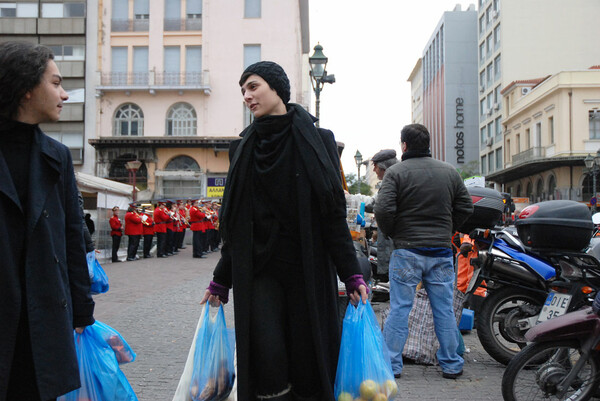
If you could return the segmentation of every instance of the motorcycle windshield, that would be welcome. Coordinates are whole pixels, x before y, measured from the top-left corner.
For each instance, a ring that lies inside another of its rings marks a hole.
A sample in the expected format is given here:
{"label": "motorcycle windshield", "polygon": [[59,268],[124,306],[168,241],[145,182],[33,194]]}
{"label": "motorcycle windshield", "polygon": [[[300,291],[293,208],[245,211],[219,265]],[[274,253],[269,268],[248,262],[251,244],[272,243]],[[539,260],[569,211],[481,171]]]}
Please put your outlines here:
{"label": "motorcycle windshield", "polygon": [[517,260],[525,263],[531,267],[535,271],[543,278],[546,280],[550,280],[556,276],[556,271],[554,267],[550,265],[546,262],[536,258],[530,255],[525,254],[513,248],[508,246],[503,240],[497,238],[494,243],[495,247]]}

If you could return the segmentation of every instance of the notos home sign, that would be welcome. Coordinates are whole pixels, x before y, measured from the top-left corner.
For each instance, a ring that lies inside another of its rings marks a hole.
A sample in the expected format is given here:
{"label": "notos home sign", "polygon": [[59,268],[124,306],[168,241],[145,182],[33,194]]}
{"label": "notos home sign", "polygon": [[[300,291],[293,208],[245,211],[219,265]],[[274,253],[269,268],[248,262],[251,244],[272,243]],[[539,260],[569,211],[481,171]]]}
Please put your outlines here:
{"label": "notos home sign", "polygon": [[465,154],[464,149],[464,124],[465,120],[464,111],[464,102],[463,98],[458,97],[460,98],[456,98],[456,123],[454,127],[457,130],[455,136],[456,136],[456,140],[454,149],[456,150],[456,160],[457,164],[464,164],[464,158]]}

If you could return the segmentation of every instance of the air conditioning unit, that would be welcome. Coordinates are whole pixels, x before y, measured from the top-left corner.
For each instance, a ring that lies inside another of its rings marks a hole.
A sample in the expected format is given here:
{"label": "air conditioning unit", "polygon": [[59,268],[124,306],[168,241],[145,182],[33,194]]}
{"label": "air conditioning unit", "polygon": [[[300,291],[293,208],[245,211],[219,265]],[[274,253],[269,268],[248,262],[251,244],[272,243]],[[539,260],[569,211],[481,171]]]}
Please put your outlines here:
{"label": "air conditioning unit", "polygon": [[494,10],[492,13],[493,19],[497,19],[499,15],[499,14],[497,10]]}
{"label": "air conditioning unit", "polygon": [[492,108],[488,108],[487,113],[488,117],[489,116],[491,115],[493,111]]}
{"label": "air conditioning unit", "polygon": [[500,106],[499,103],[494,103],[494,110],[499,110]]}
{"label": "air conditioning unit", "polygon": [[482,85],[480,87],[480,93],[486,92],[485,91],[485,87],[486,86]]}
{"label": "air conditioning unit", "polygon": [[492,137],[488,138],[488,139],[486,143],[487,147],[491,147],[492,146],[494,142],[493,141],[493,137]]}
{"label": "air conditioning unit", "polygon": [[522,87],[521,90],[521,94],[524,96],[528,94],[531,90],[531,88],[527,87]]}

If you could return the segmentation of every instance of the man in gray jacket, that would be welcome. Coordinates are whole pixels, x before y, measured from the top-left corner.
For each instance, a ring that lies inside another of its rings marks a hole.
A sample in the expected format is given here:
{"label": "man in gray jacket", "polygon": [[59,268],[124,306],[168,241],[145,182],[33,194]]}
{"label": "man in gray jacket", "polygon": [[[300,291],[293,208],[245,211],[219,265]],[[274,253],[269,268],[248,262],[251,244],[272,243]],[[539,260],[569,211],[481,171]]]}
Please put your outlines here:
{"label": "man in gray jacket", "polygon": [[462,374],[464,361],[457,353],[458,342],[456,321],[453,310],[453,300],[454,274],[451,236],[473,211],[471,198],[458,172],[450,164],[433,159],[430,152],[430,135],[426,127],[420,124],[412,124],[404,127],[401,133],[402,161],[387,169],[375,206],[375,213],[379,229],[392,238],[394,246],[390,261],[390,302],[391,310],[384,328],[384,337],[391,353],[393,370],[396,377],[400,377],[403,368],[402,353],[408,334],[408,317],[412,307],[417,284],[422,280],[432,306],[436,335],[441,345],[436,355],[444,378],[455,379]]}
{"label": "man in gray jacket", "polygon": [[[377,233],[377,274],[388,278],[390,256],[393,249],[393,243],[391,239],[385,235],[378,228]],[[387,169],[398,162],[396,155],[396,151],[392,149],[385,149],[378,152],[370,159],[373,164],[373,170],[376,174],[378,179],[382,180]],[[377,194],[365,207],[365,212],[373,213],[375,204],[377,199]]]}

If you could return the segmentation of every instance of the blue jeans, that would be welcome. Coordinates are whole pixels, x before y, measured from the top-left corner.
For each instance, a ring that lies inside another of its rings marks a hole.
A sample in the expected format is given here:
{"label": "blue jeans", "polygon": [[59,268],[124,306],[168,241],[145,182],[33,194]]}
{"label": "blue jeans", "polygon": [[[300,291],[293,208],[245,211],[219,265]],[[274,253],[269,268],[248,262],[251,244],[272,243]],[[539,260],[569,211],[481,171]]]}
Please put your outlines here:
{"label": "blue jeans", "polygon": [[392,253],[389,272],[390,282],[390,302],[391,310],[386,321],[383,334],[391,356],[392,367],[395,374],[401,373],[403,368],[402,353],[408,334],[408,319],[413,303],[417,284],[422,281],[428,295],[432,308],[436,335],[440,344],[437,354],[437,359],[443,372],[448,373],[458,373],[463,369],[464,360],[457,353],[458,341],[456,320],[453,310],[453,290],[455,277],[452,257],[440,257],[424,256],[406,249],[395,249]]}

